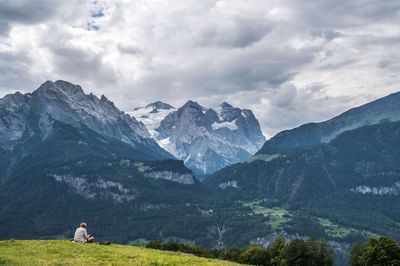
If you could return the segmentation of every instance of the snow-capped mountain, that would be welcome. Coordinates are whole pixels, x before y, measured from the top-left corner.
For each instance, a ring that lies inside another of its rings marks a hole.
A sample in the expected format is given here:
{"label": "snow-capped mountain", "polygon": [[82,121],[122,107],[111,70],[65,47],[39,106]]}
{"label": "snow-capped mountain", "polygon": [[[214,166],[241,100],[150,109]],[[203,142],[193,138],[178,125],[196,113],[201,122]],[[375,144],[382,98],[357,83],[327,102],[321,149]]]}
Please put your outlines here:
{"label": "snow-capped mountain", "polygon": [[184,160],[186,166],[190,168],[198,175],[203,175],[212,173],[224,167],[247,159],[261,148],[265,141],[265,139],[261,132],[259,123],[253,114],[251,110],[236,108],[227,103],[223,103],[215,110],[211,108],[204,108],[194,101],[189,101],[180,108],[176,109],[170,105],[160,102],[156,102],[143,107],[135,108],[130,114],[140,121],[144,123],[149,130],[153,138],[159,145],[179,159]]}
{"label": "snow-capped mountain", "polygon": [[103,96],[99,98],[92,94],[86,95],[80,86],[63,81],[47,81],[32,93],[22,94],[18,92],[6,96],[0,100],[0,151],[8,154],[7,161],[0,164],[2,169],[8,169],[30,154],[30,152],[42,142],[60,132],[60,127],[74,129],[80,133],[89,131],[98,135],[97,142],[102,143],[119,142],[116,146],[122,145],[121,150],[126,150],[126,145],[128,145],[140,156],[147,159],[161,159],[172,158],[172,156],[164,150],[151,138],[150,134],[143,123],[116,108],[113,103]]}
{"label": "snow-capped mountain", "polygon": [[167,115],[176,110],[174,106],[158,101],[157,102],[151,103],[143,107],[139,107],[135,108],[132,112],[127,112],[128,114],[137,119],[145,124],[151,135],[158,143],[162,147],[164,147],[165,141],[160,141],[158,132],[156,129],[160,126],[161,122]]}

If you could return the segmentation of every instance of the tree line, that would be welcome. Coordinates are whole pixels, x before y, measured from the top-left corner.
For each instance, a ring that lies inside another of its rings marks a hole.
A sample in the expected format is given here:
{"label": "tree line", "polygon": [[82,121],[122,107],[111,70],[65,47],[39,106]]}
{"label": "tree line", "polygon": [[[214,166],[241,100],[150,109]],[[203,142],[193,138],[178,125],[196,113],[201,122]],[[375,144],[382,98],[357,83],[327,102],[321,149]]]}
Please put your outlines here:
{"label": "tree line", "polygon": [[[148,248],[173,251],[193,254],[200,257],[212,258],[247,264],[273,266],[306,265],[333,265],[334,259],[334,250],[330,247],[325,239],[314,240],[312,237],[306,240],[300,239],[295,239],[287,243],[284,238],[278,237],[268,248],[252,245],[246,248],[231,248],[227,250],[214,249],[210,250],[197,246],[173,242],[163,243],[159,241],[151,241],[145,246]],[[363,243],[358,242],[352,248],[349,258],[349,262],[352,266],[371,265],[400,265],[400,245],[394,240],[388,237],[383,236],[378,238],[371,238],[367,241]]]}
{"label": "tree line", "polygon": [[326,240],[322,239],[316,241],[312,237],[307,240],[295,239],[288,243],[283,238],[279,237],[266,249],[262,247],[253,245],[246,248],[232,248],[228,250],[223,250],[215,249],[209,250],[198,246],[194,246],[171,242],[165,243],[160,243],[160,241],[151,241],[145,246],[148,248],[188,253],[201,257],[212,258],[247,264],[260,265],[333,265],[333,257],[334,251],[328,245]]}

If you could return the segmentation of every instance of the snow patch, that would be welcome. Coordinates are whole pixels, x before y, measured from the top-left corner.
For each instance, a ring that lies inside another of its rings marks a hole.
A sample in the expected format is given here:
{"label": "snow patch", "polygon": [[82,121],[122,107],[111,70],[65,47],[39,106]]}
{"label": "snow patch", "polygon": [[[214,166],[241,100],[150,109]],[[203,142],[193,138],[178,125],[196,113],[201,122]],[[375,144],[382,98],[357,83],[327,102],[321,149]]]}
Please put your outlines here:
{"label": "snow patch", "polygon": [[157,141],[157,142],[161,147],[165,149],[165,147],[169,145],[170,143],[171,145],[170,137],[167,137],[167,138]]}
{"label": "snow patch", "polygon": [[221,128],[227,128],[233,131],[238,129],[238,125],[237,127],[236,122],[237,119],[234,120],[230,122],[226,121],[226,122],[219,123],[215,122],[212,124],[212,128],[213,130],[217,130]]}
{"label": "snow patch", "polygon": [[152,137],[157,138],[158,134],[156,130],[160,125],[163,119],[170,113],[175,111],[175,109],[173,108],[166,110],[168,109],[158,109],[158,111],[156,112],[152,112],[157,108],[153,106],[138,108],[137,107],[134,111],[128,112],[126,113],[133,117],[134,117],[141,122],[145,124],[146,127],[150,133]]}
{"label": "snow patch", "polygon": [[223,121],[224,119],[222,116],[222,107],[220,106],[218,106],[215,110],[217,114],[220,121]]}
{"label": "snow patch", "polygon": [[229,187],[235,188],[239,188],[238,185],[237,181],[235,180],[230,180],[232,181],[228,181],[220,184],[217,186],[221,188],[221,189],[225,189]]}

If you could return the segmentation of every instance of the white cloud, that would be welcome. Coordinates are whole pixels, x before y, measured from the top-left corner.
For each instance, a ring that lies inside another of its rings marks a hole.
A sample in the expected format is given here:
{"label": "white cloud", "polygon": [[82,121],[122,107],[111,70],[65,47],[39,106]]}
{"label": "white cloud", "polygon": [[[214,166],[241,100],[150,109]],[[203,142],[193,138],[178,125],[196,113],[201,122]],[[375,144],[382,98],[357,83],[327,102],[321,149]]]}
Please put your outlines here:
{"label": "white cloud", "polygon": [[120,107],[128,111],[135,107],[160,99],[177,107],[191,98],[206,106],[214,106],[226,101],[243,108],[252,108],[260,121],[264,132],[268,137],[281,130],[312,121],[318,121],[329,118],[351,107],[399,90],[400,53],[397,48],[399,44],[400,1],[394,0],[381,1],[377,0],[353,1],[336,0],[318,1],[264,1],[260,0],[244,1],[147,0],[129,1],[59,1],[56,6],[53,1],[43,0],[35,1],[0,1],[0,96],[18,90],[23,92],[32,91],[47,79],[61,79],[80,84],[88,92],[106,95]]}

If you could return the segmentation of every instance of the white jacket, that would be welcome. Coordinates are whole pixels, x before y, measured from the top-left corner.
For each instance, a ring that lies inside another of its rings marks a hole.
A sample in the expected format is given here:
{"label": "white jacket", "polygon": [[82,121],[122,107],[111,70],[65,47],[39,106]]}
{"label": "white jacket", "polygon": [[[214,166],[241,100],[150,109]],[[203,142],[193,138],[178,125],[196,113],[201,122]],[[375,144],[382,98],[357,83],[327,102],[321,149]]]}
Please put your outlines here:
{"label": "white jacket", "polygon": [[85,228],[81,227],[79,227],[78,229],[77,227],[74,237],[74,242],[83,243],[87,242],[88,237],[87,230]]}

